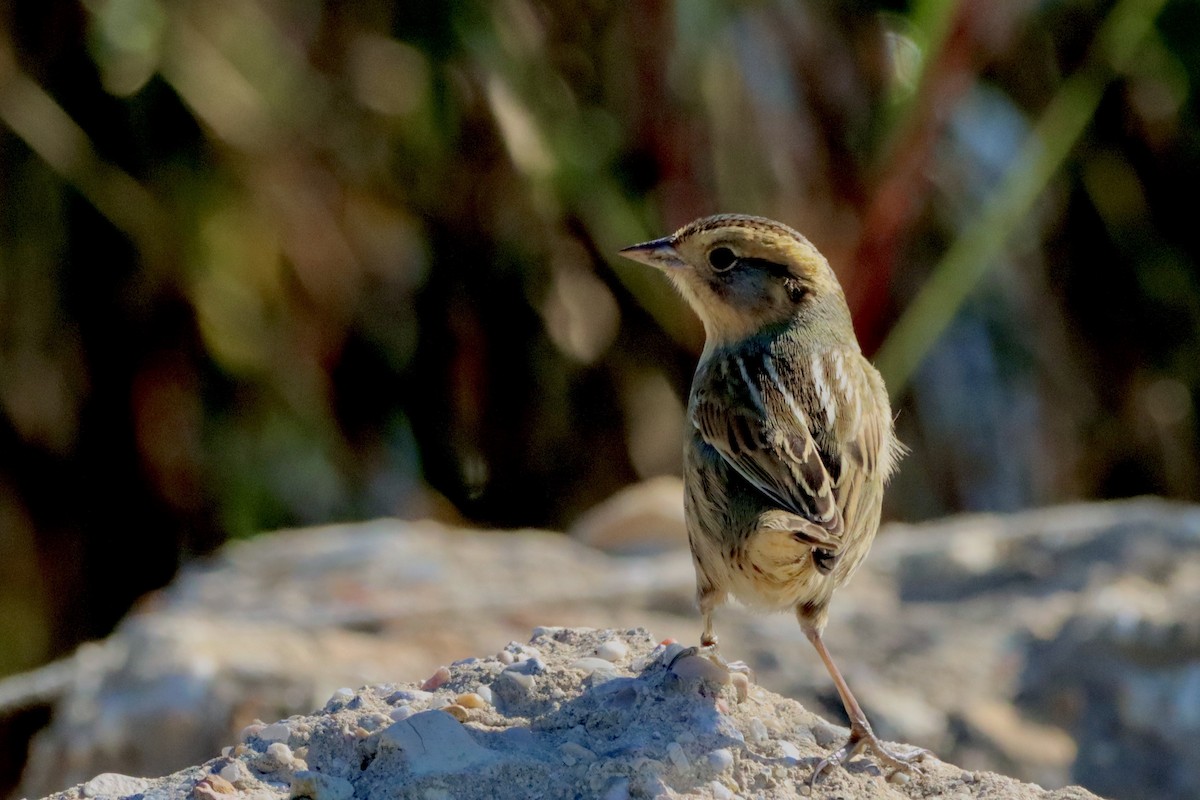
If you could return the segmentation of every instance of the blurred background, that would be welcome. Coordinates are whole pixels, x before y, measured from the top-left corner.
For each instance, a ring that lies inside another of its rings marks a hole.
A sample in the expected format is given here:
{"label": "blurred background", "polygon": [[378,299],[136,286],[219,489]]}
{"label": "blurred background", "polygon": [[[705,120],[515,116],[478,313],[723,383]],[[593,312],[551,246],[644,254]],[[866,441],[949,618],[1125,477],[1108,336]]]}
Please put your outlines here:
{"label": "blurred background", "polygon": [[[1200,500],[1196,415],[1200,378],[1200,233],[1191,192],[1200,177],[1200,5],[1190,0],[820,2],[788,0],[389,2],[385,0],[45,0],[0,8],[0,676],[34,667],[108,632],[140,595],[167,582],[181,563],[230,539],[285,526],[398,514],[497,527],[560,527],[628,483],[678,471],[684,403],[703,331],[662,277],[614,255],[621,246],[667,233],[700,215],[729,210],[770,216],[798,228],[827,255],[845,286],[861,342],[889,381],[902,438],[912,449],[886,501],[889,518],[916,521],[964,510],[1011,510],[1068,500],[1145,494]],[[37,712],[3,722],[3,736],[17,744],[46,720]]]}

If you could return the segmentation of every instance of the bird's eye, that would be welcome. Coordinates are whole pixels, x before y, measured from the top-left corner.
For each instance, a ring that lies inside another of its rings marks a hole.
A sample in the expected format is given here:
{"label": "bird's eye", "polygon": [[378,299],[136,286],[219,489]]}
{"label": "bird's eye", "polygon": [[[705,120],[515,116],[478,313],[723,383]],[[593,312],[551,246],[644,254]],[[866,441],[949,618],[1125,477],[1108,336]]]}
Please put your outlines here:
{"label": "bird's eye", "polygon": [[733,266],[737,259],[732,250],[726,247],[719,247],[712,250],[708,255],[708,260],[713,269],[719,271],[723,271],[727,270]]}

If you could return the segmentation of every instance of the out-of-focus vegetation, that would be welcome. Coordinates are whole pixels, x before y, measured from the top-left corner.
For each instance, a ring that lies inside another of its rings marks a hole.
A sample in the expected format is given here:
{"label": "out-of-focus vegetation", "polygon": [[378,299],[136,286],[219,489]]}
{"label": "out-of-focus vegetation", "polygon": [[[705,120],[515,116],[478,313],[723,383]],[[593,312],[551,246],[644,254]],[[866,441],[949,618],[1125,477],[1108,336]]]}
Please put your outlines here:
{"label": "out-of-focus vegetation", "polygon": [[905,518],[1141,493],[1200,498],[1195,421],[1200,380],[1200,239],[1192,193],[1200,174],[1196,84],[1200,77],[1200,4],[1186,0],[817,3],[791,0],[654,2],[211,0],[51,0],[6,4],[0,12],[0,674],[30,666],[108,629],[138,595],[168,579],[180,558],[264,528],[384,514],[457,516],[488,525],[559,525],[628,481],[678,469],[683,403],[702,332],[659,275],[615,258],[615,250],[717,210],[767,214],[805,231],[841,274],[865,350],[876,355],[897,399],[901,435],[913,448],[889,497],[889,513]]}

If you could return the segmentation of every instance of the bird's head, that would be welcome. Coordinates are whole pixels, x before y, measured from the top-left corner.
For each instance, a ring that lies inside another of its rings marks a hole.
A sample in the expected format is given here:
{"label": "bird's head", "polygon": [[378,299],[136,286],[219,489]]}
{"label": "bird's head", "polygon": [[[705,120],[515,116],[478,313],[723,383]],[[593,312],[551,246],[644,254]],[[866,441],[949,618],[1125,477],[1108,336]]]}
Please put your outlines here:
{"label": "bird's head", "polygon": [[696,220],[669,236],[620,250],[623,256],[663,270],[703,321],[709,348],[737,342],[761,332],[797,324],[840,336],[851,326],[841,286],[825,258],[806,238],[786,225],[760,217],[740,215],[717,215]]}

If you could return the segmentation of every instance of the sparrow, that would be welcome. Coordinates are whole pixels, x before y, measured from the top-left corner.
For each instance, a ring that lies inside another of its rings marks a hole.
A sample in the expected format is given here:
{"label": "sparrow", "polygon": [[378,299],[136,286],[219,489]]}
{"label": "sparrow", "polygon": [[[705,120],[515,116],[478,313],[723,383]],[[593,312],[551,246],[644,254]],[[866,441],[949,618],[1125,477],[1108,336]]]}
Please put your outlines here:
{"label": "sparrow", "polygon": [[928,750],[895,751],[876,737],[863,710],[836,665],[822,637],[834,591],[848,581],[865,558],[878,531],[884,486],[905,450],[896,438],[887,392],[880,374],[861,353],[841,286],[827,260],[804,236],[784,224],[760,217],[730,214],[701,218],[666,237],[624,248],[621,255],[663,271],[702,321],[706,339],[690,391],[683,461],[685,514],[703,622],[700,651],[719,661],[713,612],[731,596],[752,608],[770,611],[791,610],[831,676],[850,721],[849,741],[817,764],[811,779],[867,750],[889,769],[911,771]]}

